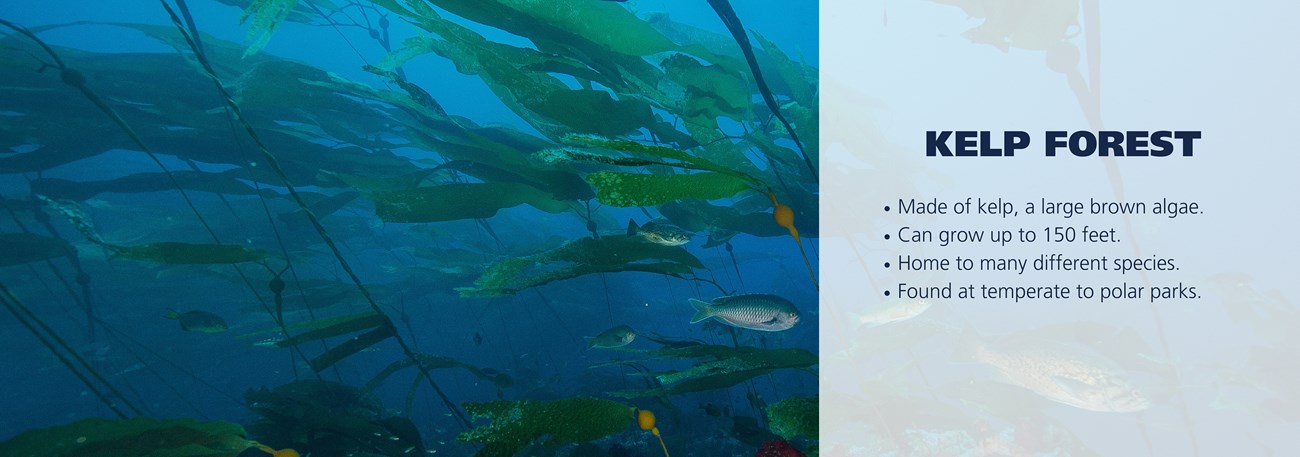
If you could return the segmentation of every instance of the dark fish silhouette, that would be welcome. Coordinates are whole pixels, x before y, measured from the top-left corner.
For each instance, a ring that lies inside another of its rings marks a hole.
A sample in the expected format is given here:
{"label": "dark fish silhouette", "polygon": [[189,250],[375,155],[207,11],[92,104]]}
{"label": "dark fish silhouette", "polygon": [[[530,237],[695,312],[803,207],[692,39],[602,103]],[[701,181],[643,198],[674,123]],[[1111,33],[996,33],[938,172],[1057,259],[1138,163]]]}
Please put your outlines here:
{"label": "dark fish silhouette", "polygon": [[179,321],[182,330],[186,331],[204,333],[217,333],[226,331],[228,327],[222,318],[211,313],[195,310],[181,313],[169,308],[165,312],[164,317]]}

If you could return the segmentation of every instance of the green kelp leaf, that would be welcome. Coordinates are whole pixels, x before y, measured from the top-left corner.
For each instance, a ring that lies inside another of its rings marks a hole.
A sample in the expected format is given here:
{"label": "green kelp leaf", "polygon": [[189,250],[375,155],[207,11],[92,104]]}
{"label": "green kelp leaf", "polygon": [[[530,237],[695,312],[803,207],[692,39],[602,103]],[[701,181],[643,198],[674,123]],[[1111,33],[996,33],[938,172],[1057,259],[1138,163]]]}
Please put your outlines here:
{"label": "green kelp leaf", "polygon": [[330,179],[339,181],[349,187],[365,191],[398,191],[415,188],[434,172],[433,170],[421,169],[402,175],[359,175],[321,170],[319,174],[322,180]]}
{"label": "green kelp leaf", "polygon": [[267,60],[247,68],[232,85],[232,94],[241,107],[252,114],[260,114],[264,111],[269,111],[274,115],[289,107],[305,112],[288,119],[269,119],[278,121],[293,120],[304,120],[305,113],[325,113],[358,116],[375,114],[375,109],[348,94],[341,85],[333,85],[336,77],[323,70],[296,62],[280,60]]}
{"label": "green kelp leaf", "polygon": [[712,119],[722,116],[740,119],[751,105],[751,95],[746,81],[742,76],[714,65],[705,65],[693,58],[682,54],[673,54],[661,63],[669,79],[683,87],[685,91],[681,115],[690,118],[700,116]]}
{"label": "green kelp leaf", "polygon": [[500,209],[509,208],[526,203],[541,210],[554,213],[568,210],[568,204],[552,199],[550,195],[531,186],[515,183],[452,183],[404,190],[375,192],[370,196],[375,202],[376,215],[385,222],[406,223],[416,223],[489,218],[495,216]]}
{"label": "green kelp leaf", "polygon": [[274,346],[283,347],[289,347],[315,340],[338,336],[380,326],[386,323],[384,316],[370,312],[360,314],[313,320],[305,323],[296,324],[296,328],[308,329],[307,331],[289,338],[276,342]]}
{"label": "green kelp leaf", "polygon": [[190,419],[159,419],[138,417],[125,420],[115,420],[96,418],[86,419],[64,425],[28,431],[0,444],[0,457],[111,457],[134,456],[161,457],[234,457],[252,445],[245,437],[245,430],[238,425],[224,422],[200,422]]}
{"label": "green kelp leaf", "polygon": [[615,2],[576,0],[537,1],[532,0],[431,0],[432,3],[450,12],[475,22],[505,30],[516,35],[538,40],[565,43],[578,47],[590,47],[592,43],[618,53],[634,56],[643,56],[673,50],[676,46],[642,19]]}
{"label": "green kelp leaf", "polygon": [[[756,177],[762,174],[744,155],[743,150],[723,137],[710,137],[711,144],[694,153],[656,145],[645,144],[630,140],[614,139],[591,135],[568,134],[563,138],[564,142],[590,148],[598,148],[624,152],[635,156],[621,160],[631,162],[639,160],[652,162],[656,164],[685,169],[711,171],[735,177],[745,181],[755,190],[767,187],[764,182]],[[592,160],[588,157],[602,158],[604,154],[597,154],[593,151],[579,154],[571,160]],[[624,165],[619,161],[593,160],[597,162],[619,165]],[[715,135],[716,131],[708,134]]]}
{"label": "green kelp leaf", "polygon": [[[574,38],[565,30],[553,29],[557,36],[573,43],[537,42],[537,49],[512,46],[487,40],[472,30],[442,18],[440,14],[425,2],[408,2],[403,9],[414,15],[412,23],[440,38],[409,40],[404,48],[394,53],[380,68],[391,68],[410,58],[431,51],[453,62],[459,72],[480,77],[506,106],[547,137],[556,139],[575,131],[620,134],[640,128],[660,128],[649,106],[668,100],[658,94],[626,89],[629,79],[636,79],[645,90],[656,92],[655,85],[663,73],[644,59],[614,53],[607,49],[593,47],[590,42]],[[552,75],[552,71],[597,83],[615,93],[615,97],[589,89],[575,91],[562,79]],[[500,19],[499,14],[514,15],[525,22],[532,19],[488,2],[475,2],[467,8],[483,7],[494,10],[493,20]],[[570,13],[586,8],[589,4],[573,4]],[[628,13],[615,6],[612,10]]]}
{"label": "green kelp leaf", "polygon": [[691,368],[680,371],[671,371],[653,374],[663,386],[651,389],[611,392],[610,395],[622,398],[635,398],[670,395],[726,388],[779,369],[797,369],[810,367],[818,363],[817,355],[803,349],[792,348],[780,349],[761,349],[747,346],[735,347],[716,345],[693,345],[681,347],[646,351],[653,359],[676,358],[710,359],[694,364]]}
{"label": "green kelp leaf", "polygon": [[769,421],[769,427],[772,432],[787,440],[791,440],[798,436],[814,439],[819,439],[818,422],[818,397],[809,398],[801,397],[790,397],[767,407],[765,412]]}
{"label": "green kelp leaf", "polygon": [[770,64],[774,67],[775,71],[764,70],[765,75],[772,75],[776,78],[769,77],[769,83],[774,92],[780,93],[784,92],[797,102],[801,104],[810,104],[815,103],[817,72],[815,68],[792,60],[772,42],[756,32],[750,32],[757,42],[762,46],[762,50]]}
{"label": "green kelp leaf", "polygon": [[[478,378],[492,383],[499,388],[510,387],[513,383],[512,379],[506,374],[488,370],[448,357],[422,353],[415,353],[414,357],[424,369],[437,369],[458,368],[465,369]],[[409,367],[415,366],[416,362],[411,358],[405,358],[391,364],[382,371],[371,378],[363,389],[372,392],[389,377],[395,373]]]}
{"label": "green kelp leaf", "polygon": [[[719,233],[740,232],[759,237],[776,237],[788,235],[788,231],[774,223],[771,211],[742,213],[733,207],[712,205],[703,201],[683,200],[660,205],[660,213],[675,225],[690,232],[715,232]],[[800,226],[801,233],[805,230]]]}
{"label": "green kelp leaf", "polygon": [[[312,0],[309,2],[302,2],[297,4],[284,20],[311,25],[318,24],[322,17],[310,6],[313,5],[326,13],[339,11],[343,9],[332,0]],[[249,5],[260,0],[217,0],[218,3],[238,7],[245,10]],[[208,42],[205,37],[204,43]]]}
{"label": "green kelp leaf", "polygon": [[658,160],[619,156],[618,155],[580,151],[569,148],[552,148],[536,152],[532,156],[539,162],[551,165],[564,164],[572,162],[588,162],[619,166],[630,166],[637,167],[654,165],[671,166],[676,167],[682,164],[664,162]]}
{"label": "green kelp leaf", "polygon": [[247,36],[252,42],[244,53],[244,57],[254,55],[267,44],[279,24],[293,12],[298,0],[254,0],[243,12],[240,19],[241,23],[252,17],[252,21]]}
{"label": "green kelp leaf", "polygon": [[[225,195],[257,195],[257,189],[241,180],[246,174],[241,169],[217,173],[183,170],[176,170],[168,174],[157,172],[136,173],[108,180],[96,181],[91,180],[77,181],[54,178],[38,178],[31,182],[32,191],[58,199],[84,201],[102,193],[136,193],[168,191],[177,190],[177,185],[187,190],[219,193]],[[269,196],[275,194],[271,192],[264,192]]]}
{"label": "green kelp leaf", "polygon": [[74,251],[73,247],[64,240],[30,233],[0,233],[0,266],[6,266],[23,264],[66,256]]}
{"label": "green kelp leaf", "polygon": [[689,380],[702,378],[731,373],[741,373],[782,368],[805,368],[816,364],[818,360],[815,354],[802,349],[784,349],[762,350],[752,348],[740,349],[723,359],[698,363],[688,370],[661,374],[656,376],[659,381],[667,385],[675,384]]}
{"label": "green kelp leaf", "polygon": [[178,242],[162,242],[132,246],[104,245],[113,252],[111,257],[170,264],[230,264],[262,260],[267,257],[267,252],[260,249],[252,249],[237,245],[184,243]]}
{"label": "green kelp leaf", "polygon": [[[542,53],[526,48],[515,48],[511,52],[511,61],[518,70],[534,73],[556,73],[569,75],[582,80],[593,81],[609,87],[617,83],[604,75],[595,71],[578,60],[557,54]],[[431,37],[417,36],[403,40],[403,47],[390,52],[375,68],[384,71],[393,71],[412,59],[431,53],[446,54],[457,54],[460,64],[467,66],[460,71],[475,73],[482,70],[472,58],[450,42]],[[431,17],[423,17],[430,28],[442,27]],[[504,46],[498,43],[488,44],[484,41],[483,46]],[[473,44],[478,40],[468,40],[465,44]],[[452,35],[453,39],[459,35]]]}
{"label": "green kelp leaf", "polygon": [[[629,140],[605,138],[598,136],[569,134],[562,139],[566,142],[583,146],[610,149],[634,154],[659,158],[676,160],[689,165],[695,169],[699,169],[731,174],[736,172],[708,160],[677,149],[645,144]],[[674,166],[670,163],[657,162],[665,165]]]}
{"label": "green kelp leaf", "polygon": [[616,100],[607,92],[599,90],[583,90],[557,90],[547,93],[544,98],[535,103],[524,102],[526,106],[537,114],[569,127],[573,131],[613,137],[623,135],[645,126],[649,126],[654,120],[649,103],[634,99],[622,99]]}
{"label": "green kelp leaf", "polygon": [[524,184],[549,193],[557,200],[586,200],[594,197],[594,193],[589,185],[575,173],[553,170],[519,167],[514,167],[518,172],[471,160],[452,160],[439,165],[432,170],[452,169],[486,182],[510,182]]}
{"label": "green kelp leaf", "polygon": [[617,207],[652,206],[686,198],[696,198],[706,200],[712,200],[730,197],[751,187],[745,180],[729,175],[711,172],[690,174],[658,175],[605,171],[588,174],[586,180],[597,188],[597,199],[604,204]]}
{"label": "green kelp leaf", "polygon": [[[218,41],[203,42],[214,67],[238,97],[249,97],[240,107],[262,134],[267,146],[276,153],[291,182],[308,187],[320,169],[392,175],[415,169],[408,161],[377,149],[390,149],[374,132],[391,132],[391,119],[397,110],[387,104],[373,103],[359,85],[343,83],[329,73],[266,56],[237,60],[243,46],[233,53]],[[239,138],[230,135],[227,115],[211,92],[212,82],[181,53],[98,54],[54,47],[92,82],[113,82],[95,87],[104,99],[122,101],[114,106],[126,121],[136,126],[142,140],[161,152],[204,163],[242,166],[254,181],[279,183],[267,167],[249,166],[248,159],[229,152],[241,147]],[[111,150],[138,148],[96,110],[76,109],[76,102],[86,103],[79,91],[66,91],[57,77],[35,72],[7,72],[1,85],[9,88],[5,105],[23,116],[7,116],[4,132],[0,134],[0,150],[23,144],[37,145],[33,152],[0,157],[0,169],[15,171],[45,169]],[[0,47],[0,56],[24,55],[27,49]],[[154,37],[164,32],[141,26],[140,30]],[[367,154],[346,144],[364,145],[371,153]],[[167,26],[170,35],[176,35],[175,27]],[[406,93],[393,93],[408,100]],[[320,132],[330,135],[320,139]]]}
{"label": "green kelp leaf", "polygon": [[[693,155],[702,160],[707,160],[740,175],[750,177],[757,182],[767,182],[757,178],[761,176],[771,175],[756,166],[754,160],[767,161],[760,159],[753,159],[749,156],[751,147],[741,142],[737,142],[730,138],[714,123],[708,125],[690,122],[686,122],[684,127],[702,146],[693,151]],[[767,181],[777,181],[775,176],[770,176]]]}
{"label": "green kelp leaf", "polygon": [[542,73],[556,73],[568,75],[584,82],[584,87],[590,89],[591,83],[595,82],[610,88],[618,84],[577,60],[564,59],[560,56],[548,56],[549,58],[541,62],[523,65],[519,69]]}
{"label": "green kelp leaf", "polygon": [[[321,219],[337,212],[361,195],[358,191],[345,191],[332,195],[327,195],[311,192],[300,192],[308,205],[307,209]],[[296,209],[278,214],[280,220],[288,223],[305,217],[302,209]]]}
{"label": "green kelp leaf", "polygon": [[390,322],[385,316],[371,312],[359,314],[322,319],[291,325],[295,329],[306,329],[307,331],[285,339],[274,341],[273,345],[279,347],[293,347],[305,343],[367,330],[369,331],[346,339],[310,361],[311,367],[318,372],[349,356],[357,353],[386,339],[395,335],[395,330]]}
{"label": "green kelp leaf", "polygon": [[[272,388],[247,389],[243,395],[245,403],[251,411],[259,416],[247,425],[249,432],[273,447],[292,446],[305,456],[412,456],[425,454],[414,424],[403,418],[390,416],[378,397],[346,384],[320,380],[302,380]],[[263,453],[249,452],[242,457],[270,457]]]}
{"label": "green kelp leaf", "polygon": [[439,40],[433,37],[421,36],[414,36],[403,40],[402,47],[395,50],[386,55],[376,66],[380,70],[388,72],[395,71],[412,59],[427,54],[435,52],[439,47]]}
{"label": "green kelp leaf", "polygon": [[318,373],[347,357],[362,351],[388,338],[396,335],[396,330],[391,323],[385,320],[384,324],[367,332],[353,337],[333,347],[310,361],[310,366]]}
{"label": "green kelp leaf", "polygon": [[682,46],[691,46],[703,50],[688,52],[693,55],[711,55],[715,59],[719,59],[725,56],[738,60],[740,70],[746,68],[740,52],[733,37],[728,34],[703,29],[690,24],[676,21],[669,12],[652,12],[644,14],[646,22],[670,40]]}
{"label": "green kelp leaf", "polygon": [[460,434],[458,440],[464,442],[482,443],[483,447],[475,453],[475,457],[511,457],[532,443],[540,440],[541,444],[550,446],[571,443],[580,443],[598,439],[626,430],[632,421],[632,410],[629,406],[613,401],[587,397],[576,397],[552,401],[523,400],[517,401],[499,401],[463,404],[464,409],[474,418],[488,418],[491,423]]}
{"label": "green kelp leaf", "polygon": [[489,266],[471,287],[457,288],[462,297],[484,297],[510,295],[521,290],[555,281],[596,273],[628,271],[637,271],[678,276],[688,274],[695,268],[703,268],[703,264],[693,255],[679,246],[664,246],[648,242],[638,237],[610,236],[598,238],[582,238],[572,241],[552,250],[528,256],[501,260]]}
{"label": "green kelp leaf", "polygon": [[411,2],[407,4],[415,11],[412,23],[444,39],[422,39],[408,40],[407,47],[400,50],[386,63],[379,66],[383,70],[418,55],[430,51],[451,61],[459,72],[480,77],[493,93],[509,108],[541,132],[557,137],[569,129],[537,113],[533,110],[544,105],[551,92],[571,90],[562,80],[545,73],[522,70],[519,66],[546,61],[545,55],[535,49],[521,48],[487,40],[470,29],[442,18],[432,7],[422,2]]}
{"label": "green kelp leaf", "polygon": [[750,145],[758,149],[766,157],[778,162],[781,165],[785,165],[787,169],[795,169],[794,173],[798,172],[797,167],[803,167],[802,160],[793,149],[778,145],[773,137],[766,132],[758,131],[752,131],[745,135],[745,142]]}

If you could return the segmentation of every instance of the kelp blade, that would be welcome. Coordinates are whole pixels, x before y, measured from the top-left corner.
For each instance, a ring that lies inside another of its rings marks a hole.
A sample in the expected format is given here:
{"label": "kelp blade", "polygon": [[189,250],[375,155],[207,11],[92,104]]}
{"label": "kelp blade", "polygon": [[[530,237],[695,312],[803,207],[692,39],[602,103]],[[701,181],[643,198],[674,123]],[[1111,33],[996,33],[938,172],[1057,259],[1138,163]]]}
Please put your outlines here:
{"label": "kelp blade", "polygon": [[58,239],[30,233],[0,233],[0,266],[17,265],[66,256],[74,251],[72,246],[65,241]]}
{"label": "kelp blade", "polygon": [[744,346],[736,348],[717,345],[697,345],[678,348],[669,348],[646,352],[660,357],[679,358],[708,358],[712,360],[697,363],[687,370],[656,373],[655,378],[662,383],[661,387],[639,390],[611,392],[610,395],[623,398],[635,398],[672,395],[726,388],[779,369],[810,367],[818,363],[817,355],[804,349],[792,348],[770,350]]}
{"label": "kelp blade", "polygon": [[473,416],[488,418],[492,422],[463,433],[457,437],[459,441],[480,443],[484,445],[474,457],[511,457],[533,442],[544,438],[541,444],[554,445],[591,441],[625,430],[633,418],[629,407],[618,402],[588,397],[576,397],[552,401],[525,400],[515,401],[498,401],[479,403],[464,403],[464,409]]}
{"label": "kelp blade", "polygon": [[317,373],[347,357],[357,353],[386,339],[396,335],[396,330],[389,322],[385,321],[384,325],[362,334],[332,348],[325,353],[311,360],[310,365]]}
{"label": "kelp blade", "polygon": [[503,182],[485,183],[454,183],[403,190],[375,192],[372,196],[375,202],[376,215],[385,222],[406,223],[418,223],[470,219],[482,219],[494,217],[499,210],[525,204],[550,212],[563,211],[569,207],[565,204],[552,199],[550,195],[535,188],[524,184]]}
{"label": "kelp blade", "polygon": [[267,257],[267,253],[259,249],[251,249],[236,245],[212,244],[201,244],[174,242],[162,242],[135,246],[124,246],[108,245],[109,249],[113,251],[113,257],[170,264],[230,264],[262,260]]}
{"label": "kelp blade", "polygon": [[110,457],[133,456],[173,457],[235,457],[250,446],[243,428],[235,424],[223,422],[201,422],[190,419],[159,419],[138,417],[125,420],[94,418],[86,419],[64,425],[28,431],[0,444],[0,457]]}
{"label": "kelp blade", "polygon": [[786,440],[793,440],[797,435],[815,439],[819,438],[818,403],[818,397],[809,398],[801,397],[790,397],[767,407],[765,412],[769,420],[769,426],[772,431]]}
{"label": "kelp blade", "polygon": [[563,138],[565,142],[588,147],[603,148],[662,159],[671,159],[693,168],[717,172],[731,175],[745,179],[753,179],[753,178],[696,155],[668,147],[640,143],[635,141],[606,138],[598,136],[571,134]]}
{"label": "kelp blade", "polygon": [[373,391],[389,377],[402,369],[415,366],[417,361],[422,368],[431,370],[432,369],[461,368],[466,370],[480,379],[491,382],[499,388],[509,387],[513,382],[510,377],[502,373],[491,374],[483,369],[452,358],[423,353],[414,353],[414,359],[406,358],[392,363],[382,371],[371,378],[365,386],[364,390]]}
{"label": "kelp blade", "polygon": [[652,206],[687,198],[695,198],[705,200],[728,198],[751,187],[745,180],[731,175],[713,172],[667,175],[659,175],[606,171],[602,171],[587,175],[587,181],[597,188],[597,200],[604,204],[617,207]]}
{"label": "kelp blade", "polygon": [[576,239],[552,250],[528,256],[501,260],[489,266],[471,287],[457,288],[463,297],[484,297],[510,295],[522,290],[555,281],[596,273],[627,271],[639,271],[670,275],[683,275],[703,266],[699,259],[681,247],[659,245],[634,237],[613,236],[609,237]]}
{"label": "kelp blade", "polygon": [[309,341],[337,336],[362,330],[382,326],[386,321],[382,315],[371,313],[365,313],[360,315],[346,316],[336,322],[332,322],[325,326],[311,330],[276,343],[277,347],[290,347]]}

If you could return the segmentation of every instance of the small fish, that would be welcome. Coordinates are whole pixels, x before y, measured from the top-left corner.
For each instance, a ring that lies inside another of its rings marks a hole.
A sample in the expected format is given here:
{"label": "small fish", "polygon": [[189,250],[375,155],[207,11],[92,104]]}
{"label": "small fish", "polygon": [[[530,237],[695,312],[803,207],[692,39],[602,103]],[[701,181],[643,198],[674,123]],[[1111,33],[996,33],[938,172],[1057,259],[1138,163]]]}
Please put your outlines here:
{"label": "small fish", "polygon": [[196,310],[180,313],[170,308],[165,311],[164,317],[179,321],[182,330],[187,331],[205,333],[217,333],[226,331],[228,327],[222,318],[211,313]]}
{"label": "small fish", "polygon": [[1100,412],[1134,412],[1144,410],[1151,406],[1150,400],[1123,376],[1124,370],[1108,359],[1079,347],[1041,338],[1010,336],[987,341],[968,329],[961,337],[959,358],[991,366],[999,372],[1003,381],[1028,389],[1049,400],[1086,410]]}
{"label": "small fish", "polygon": [[873,328],[888,324],[907,320],[915,317],[923,313],[931,307],[932,302],[925,300],[910,300],[894,298],[886,300],[859,316],[858,320],[863,328]]}
{"label": "small fish", "polygon": [[482,342],[483,342],[483,338],[481,334],[476,332],[473,336],[473,341],[475,346],[481,346]]}
{"label": "small fish", "polygon": [[763,331],[782,331],[793,327],[799,320],[799,314],[795,305],[782,297],[766,294],[747,294],[714,298],[710,303],[694,299],[689,299],[690,304],[695,308],[696,312],[690,323],[696,323],[712,318],[731,326]]}
{"label": "small fish", "polygon": [[273,337],[270,337],[253,343],[252,346],[257,347],[279,347],[280,343],[288,339],[287,337],[283,336],[277,336]]}
{"label": "small fish", "polygon": [[587,341],[588,349],[595,348],[612,348],[625,346],[631,343],[635,339],[636,335],[635,331],[630,327],[625,325],[619,325],[605,331],[594,337],[584,337]]}
{"label": "small fish", "polygon": [[632,218],[628,221],[627,234],[628,237],[640,236],[653,243],[665,246],[680,246],[690,242],[690,235],[679,228],[668,224],[660,224],[653,221],[649,221],[639,227]]}
{"label": "small fish", "polygon": [[729,416],[729,411],[724,411],[724,409],[717,406],[711,403],[706,403],[699,406],[699,408],[703,410],[707,416],[718,417]]}
{"label": "small fish", "polygon": [[118,376],[134,372],[145,368],[144,364],[138,362],[114,373],[115,376]]}

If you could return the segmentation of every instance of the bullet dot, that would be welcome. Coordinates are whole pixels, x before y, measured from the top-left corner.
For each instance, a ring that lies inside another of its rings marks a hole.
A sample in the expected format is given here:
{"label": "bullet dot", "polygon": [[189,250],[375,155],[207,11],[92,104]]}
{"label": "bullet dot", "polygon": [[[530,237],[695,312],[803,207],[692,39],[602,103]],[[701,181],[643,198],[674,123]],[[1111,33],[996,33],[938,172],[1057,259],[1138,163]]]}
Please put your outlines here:
{"label": "bullet dot", "polygon": [[890,263],[886,262],[885,264],[884,262],[884,267],[886,268],[890,268]]}
{"label": "bullet dot", "polygon": [[885,206],[883,210],[887,212],[890,211],[890,207],[889,206]]}
{"label": "bullet dot", "polygon": [[888,240],[890,239],[890,235],[886,234],[885,236],[884,234],[884,239]]}
{"label": "bullet dot", "polygon": [[885,291],[884,293],[887,297],[888,295],[889,297],[890,293],[889,291]]}

